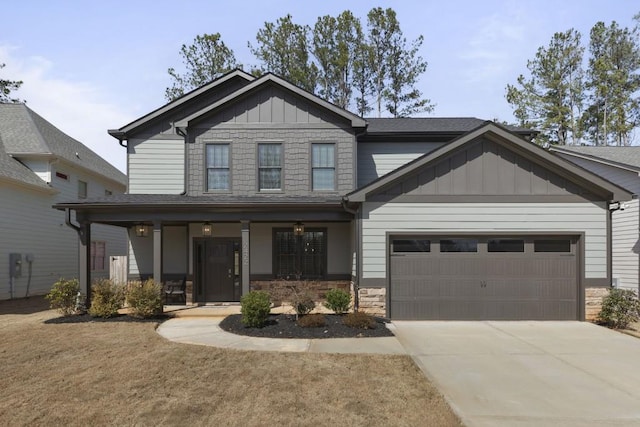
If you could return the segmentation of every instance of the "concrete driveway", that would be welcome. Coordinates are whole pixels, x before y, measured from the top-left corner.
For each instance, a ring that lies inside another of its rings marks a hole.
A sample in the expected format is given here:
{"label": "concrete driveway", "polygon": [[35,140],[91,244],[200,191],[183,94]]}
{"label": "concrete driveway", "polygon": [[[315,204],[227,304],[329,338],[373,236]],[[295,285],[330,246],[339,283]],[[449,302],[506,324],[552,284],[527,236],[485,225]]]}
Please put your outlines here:
{"label": "concrete driveway", "polygon": [[398,339],[424,372],[439,388],[467,426],[640,426],[640,339],[632,337],[588,323],[575,322],[403,322],[392,322]]}

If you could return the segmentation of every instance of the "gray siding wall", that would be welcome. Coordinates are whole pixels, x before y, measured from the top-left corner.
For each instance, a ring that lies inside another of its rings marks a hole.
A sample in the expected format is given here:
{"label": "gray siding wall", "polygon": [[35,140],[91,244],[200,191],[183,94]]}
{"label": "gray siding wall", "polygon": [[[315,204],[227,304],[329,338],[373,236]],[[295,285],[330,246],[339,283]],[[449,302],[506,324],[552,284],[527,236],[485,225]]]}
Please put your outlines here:
{"label": "gray siding wall", "polygon": [[[8,262],[10,253],[21,253],[23,258],[23,268],[22,277],[15,280],[15,297],[24,297],[28,286],[31,295],[48,293],[53,283],[61,277],[70,278],[78,278],[78,237],[75,231],[65,225],[65,212],[51,209],[55,203],[77,199],[78,195],[78,179],[87,182],[88,197],[103,197],[105,189],[118,193],[124,192],[124,187],[113,183],[96,175],[89,174],[60,162],[50,167],[53,178],[51,185],[60,192],[54,195],[24,187],[14,183],[0,182],[0,237],[0,299],[10,298]],[[91,234],[92,241],[106,242],[105,270],[92,272],[92,278],[109,277],[109,256],[126,255],[126,233],[123,228],[100,225],[92,225]],[[24,256],[29,253],[34,255],[32,266],[30,284],[28,266]],[[57,169],[69,176],[69,180],[63,180],[54,176]]]}
{"label": "gray siding wall", "polygon": [[[639,291],[640,259],[640,242],[639,238],[640,224],[640,212],[638,199],[625,202],[627,207],[623,210],[613,211],[612,216],[612,279],[619,279],[620,287]],[[637,195],[640,195],[640,178],[636,172],[626,170],[585,159],[578,158],[570,155],[558,154],[562,157],[614,183],[627,189]]]}
{"label": "gray siding wall", "polygon": [[612,278],[619,278],[619,287],[639,291],[640,257],[639,223],[640,215],[639,202],[637,198],[626,203],[626,209],[612,212]]}
{"label": "gray siding wall", "polygon": [[363,246],[362,255],[362,278],[385,278],[387,261],[386,232],[447,233],[511,233],[515,235],[533,232],[552,232],[572,234],[585,233],[585,278],[600,278],[607,277],[607,210],[604,202],[564,203],[391,203],[374,203],[368,202],[363,204],[362,237]]}
{"label": "gray siding wall", "polygon": [[184,191],[184,140],[176,135],[176,139],[131,139],[128,143],[128,177],[129,183],[128,190],[129,194],[179,194]]}
{"label": "gray siding wall", "polygon": [[231,191],[232,195],[251,196],[259,195],[257,177],[257,144],[261,142],[274,142],[281,143],[284,154],[283,175],[283,188],[281,192],[267,192],[264,197],[293,196],[304,196],[312,194],[311,187],[311,142],[328,142],[336,144],[336,192],[324,191],[315,193],[321,195],[341,195],[353,190],[353,157],[354,135],[348,131],[337,127],[328,127],[321,129],[315,129],[293,126],[289,128],[278,128],[274,129],[262,128],[222,129],[216,128],[208,130],[196,139],[195,143],[188,146],[190,163],[188,194],[195,196],[206,194],[206,183],[205,144],[211,142],[230,142],[231,160]]}
{"label": "gray siding wall", "polygon": [[438,148],[445,144],[437,142],[367,142],[358,144],[358,160],[357,165],[358,187],[361,187],[378,178],[417,158]]}

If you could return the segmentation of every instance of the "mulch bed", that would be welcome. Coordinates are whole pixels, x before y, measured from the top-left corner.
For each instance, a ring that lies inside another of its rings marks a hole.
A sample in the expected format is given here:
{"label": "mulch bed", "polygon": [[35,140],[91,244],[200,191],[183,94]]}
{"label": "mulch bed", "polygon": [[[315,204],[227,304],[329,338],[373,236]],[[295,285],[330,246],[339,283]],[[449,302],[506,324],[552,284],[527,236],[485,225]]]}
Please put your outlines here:
{"label": "mulch bed", "polygon": [[294,315],[283,314],[277,315],[270,315],[266,326],[259,328],[247,328],[241,321],[241,314],[227,316],[219,325],[224,330],[234,334],[257,337],[278,338],[294,338],[307,339],[330,338],[376,337],[388,337],[394,335],[384,324],[384,320],[376,318],[376,325],[375,329],[358,329],[347,326],[342,322],[342,316],[338,315],[330,314],[325,315],[326,321],[326,325],[322,327],[304,327],[298,326]]}
{"label": "mulch bed", "polygon": [[62,316],[46,320],[44,323],[49,324],[59,324],[82,323],[87,323],[92,322],[96,323],[115,322],[133,322],[138,323],[155,322],[155,323],[164,321],[170,318],[171,316],[164,314],[145,319],[139,318],[124,314],[120,314],[116,316],[108,318],[93,317],[88,314],[78,315]]}

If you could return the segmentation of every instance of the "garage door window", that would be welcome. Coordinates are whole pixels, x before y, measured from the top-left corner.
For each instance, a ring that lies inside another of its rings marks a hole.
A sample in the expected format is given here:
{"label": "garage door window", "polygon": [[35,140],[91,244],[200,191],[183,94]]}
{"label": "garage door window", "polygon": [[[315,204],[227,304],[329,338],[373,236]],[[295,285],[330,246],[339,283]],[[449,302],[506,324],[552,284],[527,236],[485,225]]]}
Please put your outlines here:
{"label": "garage door window", "polygon": [[451,239],[449,240],[440,240],[440,252],[478,252],[478,239]]}
{"label": "garage door window", "polygon": [[431,241],[426,239],[394,239],[392,243],[392,249],[394,253],[408,253],[427,252],[431,252]]}
{"label": "garage door window", "polygon": [[524,252],[524,240],[520,239],[489,239],[488,241],[487,248],[488,252]]}
{"label": "garage door window", "polygon": [[534,252],[546,252],[567,253],[571,253],[571,241],[568,239],[555,239],[551,240],[534,240]]}

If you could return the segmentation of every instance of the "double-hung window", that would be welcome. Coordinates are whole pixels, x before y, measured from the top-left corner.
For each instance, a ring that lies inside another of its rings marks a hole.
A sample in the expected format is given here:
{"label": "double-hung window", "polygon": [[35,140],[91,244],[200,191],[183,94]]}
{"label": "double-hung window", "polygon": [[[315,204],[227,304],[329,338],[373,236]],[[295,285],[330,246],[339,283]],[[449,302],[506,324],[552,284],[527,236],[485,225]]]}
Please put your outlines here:
{"label": "double-hung window", "polygon": [[329,143],[312,143],[312,191],[328,191],[335,190],[335,144]]}
{"label": "double-hung window", "polygon": [[286,279],[321,279],[326,275],[327,255],[327,231],[323,228],[316,229],[306,229],[302,236],[296,236],[292,229],[276,229],[274,232],[274,246],[273,250],[274,258],[274,274],[277,278]]}
{"label": "double-hung window", "polygon": [[230,189],[229,149],[229,144],[224,143],[206,144],[206,157],[207,179],[207,191],[226,191]]}
{"label": "double-hung window", "polygon": [[279,143],[260,143],[258,146],[258,179],[259,190],[282,190],[282,145]]}
{"label": "double-hung window", "polygon": [[92,241],[90,250],[91,258],[91,271],[106,271],[106,242],[102,241]]}
{"label": "double-hung window", "polygon": [[83,199],[87,198],[88,192],[88,186],[87,182],[80,180],[78,182],[78,198]]}

